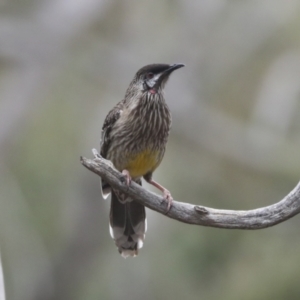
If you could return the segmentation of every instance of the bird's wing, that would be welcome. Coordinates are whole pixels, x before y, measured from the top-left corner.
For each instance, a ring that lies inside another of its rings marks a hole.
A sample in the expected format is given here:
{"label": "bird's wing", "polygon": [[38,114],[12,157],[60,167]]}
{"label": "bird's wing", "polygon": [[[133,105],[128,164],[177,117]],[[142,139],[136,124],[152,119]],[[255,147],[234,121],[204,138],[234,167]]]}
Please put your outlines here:
{"label": "bird's wing", "polygon": [[[106,158],[107,154],[111,141],[110,131],[118,119],[119,119],[123,109],[125,101],[123,100],[122,100],[108,113],[106,117],[102,128],[100,146],[100,153],[102,157]],[[103,199],[107,199],[111,191],[111,189],[108,183],[101,179],[100,183],[102,194]]]}
{"label": "bird's wing", "polygon": [[113,126],[120,117],[121,114],[124,106],[124,100],[122,100],[111,110],[109,112],[106,117],[102,128],[100,146],[100,153],[102,157],[106,158],[109,147],[111,141],[110,132]]}

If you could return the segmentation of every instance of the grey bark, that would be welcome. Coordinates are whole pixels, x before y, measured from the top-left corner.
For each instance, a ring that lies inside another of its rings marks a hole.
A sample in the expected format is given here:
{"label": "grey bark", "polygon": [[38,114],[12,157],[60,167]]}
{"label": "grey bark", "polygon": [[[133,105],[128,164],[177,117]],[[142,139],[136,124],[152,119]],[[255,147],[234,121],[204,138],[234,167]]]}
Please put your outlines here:
{"label": "grey bark", "polygon": [[111,162],[103,158],[93,149],[95,157],[93,160],[81,157],[81,162],[86,168],[95,173],[107,181],[113,188],[121,191],[127,194],[134,199],[149,208],[160,213],[164,214],[170,218],[185,223],[218,228],[237,229],[246,229],[250,230],[266,228],[282,222],[294,216],[300,212],[300,181],[297,185],[291,192],[280,201],[272,205],[256,209],[243,211],[239,210],[230,210],[216,209],[177,201],[173,201],[171,209],[166,214],[167,206],[167,202],[160,196],[149,191],[133,182],[127,187],[124,176],[113,167]]}

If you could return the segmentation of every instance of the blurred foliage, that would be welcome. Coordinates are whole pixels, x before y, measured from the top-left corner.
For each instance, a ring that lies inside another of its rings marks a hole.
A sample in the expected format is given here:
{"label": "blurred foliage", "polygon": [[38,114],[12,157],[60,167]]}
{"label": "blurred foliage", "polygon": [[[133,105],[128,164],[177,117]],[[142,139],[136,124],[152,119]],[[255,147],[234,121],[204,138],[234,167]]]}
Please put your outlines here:
{"label": "blurred foliage", "polygon": [[100,200],[99,179],[79,164],[80,155],[91,157],[90,149],[99,146],[101,127],[106,114],[122,97],[135,72],[145,64],[157,62],[184,62],[188,66],[172,76],[168,84],[166,97],[173,114],[173,127],[164,161],[154,177],[170,189],[176,200],[227,209],[250,209],[276,203],[293,188],[299,179],[300,127],[300,76],[299,28],[300,4],[297,0],[229,1],[218,0],[184,1],[153,1],[51,0],[36,1],[0,1],[0,168],[1,172],[0,191],[0,244],[8,299],[21,300],[46,299],[224,299],[298,299],[300,294],[298,262],[300,258],[299,217],[263,231],[232,231],[185,225],[148,210],[148,230],[144,247],[137,258],[124,260],[118,253],[108,233],[109,202]]}

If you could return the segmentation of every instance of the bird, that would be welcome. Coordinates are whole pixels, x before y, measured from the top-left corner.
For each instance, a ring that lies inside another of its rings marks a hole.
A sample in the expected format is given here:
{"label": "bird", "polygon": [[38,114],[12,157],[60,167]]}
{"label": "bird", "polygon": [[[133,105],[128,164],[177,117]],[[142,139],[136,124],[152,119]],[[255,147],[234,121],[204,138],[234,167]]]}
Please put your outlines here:
{"label": "bird", "polygon": [[[122,173],[126,184],[130,185],[132,180],[142,186],[142,179],[159,189],[167,203],[167,212],[170,208],[173,200],[170,192],[160,184],[152,179],[153,173],[160,164],[164,155],[172,121],[170,110],[165,100],[164,89],[171,73],[176,70],[185,66],[184,64],[149,64],[138,70],[125,93],[125,97],[110,110],[104,121],[101,133],[100,154],[103,158],[110,160],[116,169]],[[147,225],[145,207],[125,194],[111,188],[107,182],[101,180],[102,197],[106,199],[111,193],[110,218],[110,235],[114,240],[120,254],[125,258],[137,255],[139,250],[143,246]]]}

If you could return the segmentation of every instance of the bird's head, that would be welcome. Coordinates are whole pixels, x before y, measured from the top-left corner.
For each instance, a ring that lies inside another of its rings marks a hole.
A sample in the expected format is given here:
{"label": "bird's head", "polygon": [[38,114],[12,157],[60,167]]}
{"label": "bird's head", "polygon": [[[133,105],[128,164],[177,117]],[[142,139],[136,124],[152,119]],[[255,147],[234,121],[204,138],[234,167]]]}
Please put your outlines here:
{"label": "bird's head", "polygon": [[131,84],[131,86],[139,89],[144,93],[156,94],[162,91],[171,73],[176,70],[186,65],[182,64],[152,64],[142,67],[136,74]]}

